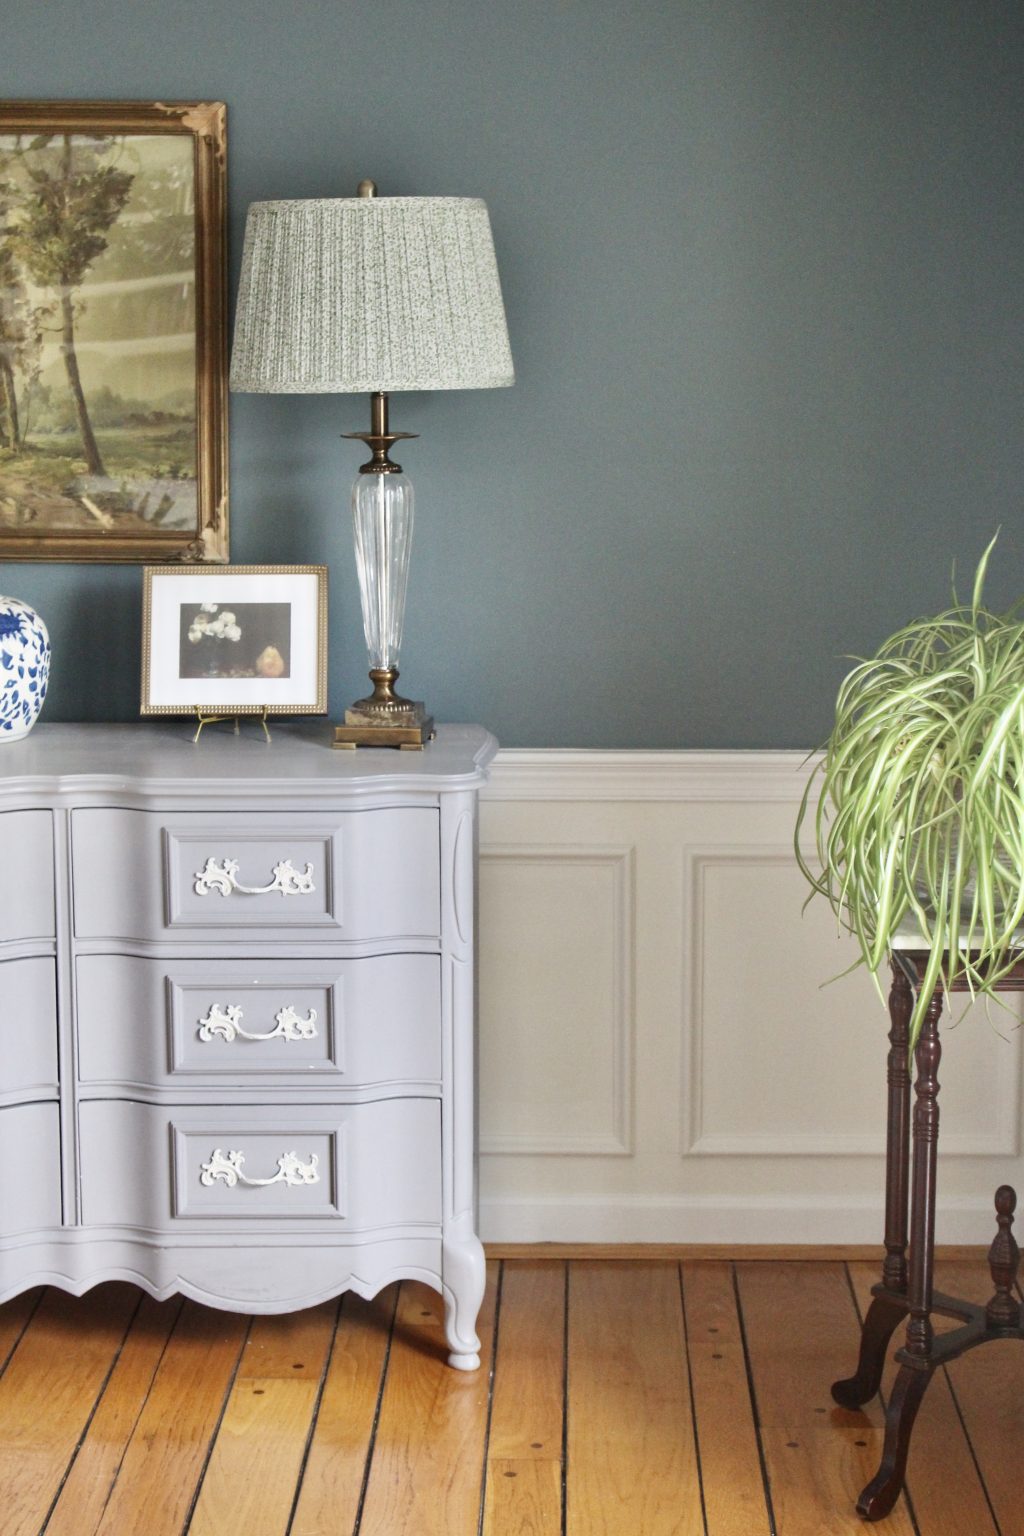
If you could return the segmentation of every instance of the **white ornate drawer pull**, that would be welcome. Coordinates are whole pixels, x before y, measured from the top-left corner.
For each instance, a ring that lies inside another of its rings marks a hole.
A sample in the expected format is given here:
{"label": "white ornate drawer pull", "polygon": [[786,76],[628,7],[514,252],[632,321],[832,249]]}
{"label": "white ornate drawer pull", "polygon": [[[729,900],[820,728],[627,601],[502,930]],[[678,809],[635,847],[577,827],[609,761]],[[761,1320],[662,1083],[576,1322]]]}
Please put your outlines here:
{"label": "white ornate drawer pull", "polygon": [[259,887],[246,886],[237,880],[238,862],[230,859],[217,860],[209,856],[202,870],[195,872],[194,890],[197,895],[204,896],[215,890],[225,898],[234,891],[245,894],[259,895],[278,892],[285,896],[314,893],[313,866],[308,862],[304,873],[296,870],[289,859],[273,866],[273,879],[269,884]]}
{"label": "white ornate drawer pull", "polygon": [[275,1013],[275,1028],[266,1032],[249,1032],[241,1026],[243,1008],[228,1004],[223,1010],[216,1002],[210,1008],[205,1018],[199,1021],[198,1036],[201,1041],[208,1042],[219,1036],[229,1043],[237,1037],[251,1041],[264,1041],[281,1038],[287,1041],[306,1041],[317,1037],[316,1023],[318,1016],[316,1009],[310,1009],[306,1018],[301,1018],[293,1006],[289,1005]]}
{"label": "white ornate drawer pull", "polygon": [[217,1180],[223,1180],[230,1189],[239,1183],[252,1187],[265,1187],[281,1182],[291,1186],[313,1185],[319,1182],[318,1165],[318,1155],[311,1154],[308,1163],[303,1163],[294,1151],[284,1153],[277,1160],[278,1171],[274,1176],[264,1179],[252,1179],[244,1175],[241,1170],[246,1156],[242,1151],[229,1151],[226,1155],[220,1147],[213,1151],[210,1161],[201,1165],[200,1182],[209,1188]]}

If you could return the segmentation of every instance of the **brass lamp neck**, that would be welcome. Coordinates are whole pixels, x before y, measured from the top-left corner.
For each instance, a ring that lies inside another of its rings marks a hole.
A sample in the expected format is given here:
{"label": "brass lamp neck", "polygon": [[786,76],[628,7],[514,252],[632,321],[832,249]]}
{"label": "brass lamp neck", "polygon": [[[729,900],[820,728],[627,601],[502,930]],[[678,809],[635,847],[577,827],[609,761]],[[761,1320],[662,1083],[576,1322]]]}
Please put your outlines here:
{"label": "brass lamp neck", "polygon": [[401,466],[389,459],[389,450],[395,441],[412,438],[418,435],[404,432],[390,433],[388,423],[388,394],[383,392],[374,392],[371,396],[371,430],[367,433],[344,433],[343,437],[364,441],[372,452],[372,458],[360,467],[360,474],[380,474],[401,473]]}

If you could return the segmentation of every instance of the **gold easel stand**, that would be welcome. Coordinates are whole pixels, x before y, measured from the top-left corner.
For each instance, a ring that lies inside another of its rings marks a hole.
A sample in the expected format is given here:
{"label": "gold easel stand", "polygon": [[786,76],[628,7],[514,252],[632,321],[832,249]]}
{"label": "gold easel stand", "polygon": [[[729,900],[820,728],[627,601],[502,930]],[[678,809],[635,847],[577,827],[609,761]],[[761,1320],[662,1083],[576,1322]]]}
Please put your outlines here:
{"label": "gold easel stand", "polygon": [[[201,707],[195,706],[195,713],[198,723],[193,739],[194,744],[198,743],[201,734],[205,726],[216,723],[221,723],[234,720],[234,735],[239,735],[242,716],[238,713],[208,713],[203,711]],[[272,741],[268,726],[268,707],[264,706],[261,712],[251,712],[262,727],[267,743]]]}

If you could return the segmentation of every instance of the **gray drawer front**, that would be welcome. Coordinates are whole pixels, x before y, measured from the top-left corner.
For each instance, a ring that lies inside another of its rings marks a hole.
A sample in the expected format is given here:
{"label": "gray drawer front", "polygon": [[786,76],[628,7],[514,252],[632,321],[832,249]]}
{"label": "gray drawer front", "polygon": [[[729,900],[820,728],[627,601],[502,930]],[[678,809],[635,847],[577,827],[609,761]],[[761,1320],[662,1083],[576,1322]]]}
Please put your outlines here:
{"label": "gray drawer front", "polygon": [[59,1227],[61,1223],[59,1129],[57,1104],[34,1103],[0,1109],[0,1166],[5,1170],[0,1185],[0,1233],[5,1238],[21,1233]]}
{"label": "gray drawer front", "polygon": [[259,1229],[290,1230],[305,1223],[351,1233],[391,1227],[439,1225],[441,1218],[440,1101],[424,1099],[390,1099],[343,1107],[161,1107],[122,1101],[86,1101],[80,1108],[84,1222],[91,1225],[121,1224],[145,1228],[205,1227],[213,1222],[245,1223]]}
{"label": "gray drawer front", "polygon": [[288,812],[250,816],[240,813],[167,813],[81,808],[73,816],[76,933],[83,938],[167,939],[250,938],[264,947],[296,937],[310,941],[436,936],[440,925],[438,812],[431,807],[402,807],[314,816]]}
{"label": "gray drawer front", "polygon": [[40,957],[11,960],[0,963],[0,1104],[27,1098],[55,1097],[58,1091],[57,1030],[55,983],[55,961],[51,958]]}
{"label": "gray drawer front", "polygon": [[441,1076],[440,1001],[440,959],[435,955],[413,953],[325,962],[314,960],[263,960],[246,965],[237,961],[205,960],[168,961],[111,955],[80,956],[77,963],[80,1080],[86,1090],[90,1084],[236,1088],[354,1087],[399,1082],[437,1083]]}
{"label": "gray drawer front", "polygon": [[53,827],[50,811],[30,810],[0,813],[0,867],[5,873],[0,885],[0,942],[39,939],[53,939],[55,932]]}

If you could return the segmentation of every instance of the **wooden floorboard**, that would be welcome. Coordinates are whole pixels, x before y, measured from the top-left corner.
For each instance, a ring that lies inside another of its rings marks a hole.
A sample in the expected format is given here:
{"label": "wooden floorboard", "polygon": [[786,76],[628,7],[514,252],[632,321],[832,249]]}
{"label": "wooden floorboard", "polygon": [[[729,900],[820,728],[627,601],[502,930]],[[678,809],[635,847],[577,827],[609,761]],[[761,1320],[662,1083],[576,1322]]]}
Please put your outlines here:
{"label": "wooden floorboard", "polygon": [[645,1536],[701,1536],[704,1527],[687,1364],[681,1291],[677,1264],[664,1263],[593,1263],[570,1267],[568,1329],[568,1384],[566,1536],[622,1536],[626,1532],[643,1532]]}
{"label": "wooden floorboard", "polygon": [[683,1285],[690,1368],[705,1504],[707,1536],[768,1536],[770,1525],[754,1410],[731,1263],[683,1264]]}
{"label": "wooden floorboard", "polygon": [[484,1532],[489,1536],[558,1536],[561,1530],[562,1480],[560,1463],[528,1458],[508,1459],[489,1458]]}
{"label": "wooden floorboard", "polygon": [[421,1284],[403,1281],[361,1520],[358,1536],[474,1536],[478,1529],[490,1396],[490,1372],[494,1333],[498,1267],[491,1263],[478,1331],[481,1339],[481,1370],[460,1372],[448,1367],[441,1299]]}
{"label": "wooden floorboard", "polygon": [[65,1481],[47,1528],[47,1536],[80,1536],[97,1530],[129,1444],[182,1306],[180,1298],[159,1302],[143,1296],[102,1398]]}
{"label": "wooden floorboard", "polygon": [[[291,1316],[250,1319],[174,1299],[158,1304],[125,1284],[102,1286],[79,1300],[50,1289],[0,1306],[0,1531],[3,1536],[849,1536],[866,1531],[853,1505],[880,1457],[885,1396],[895,1369],[888,1364],[881,1398],[854,1414],[832,1404],[830,1382],[853,1371],[862,1314],[878,1269],[874,1263],[666,1256],[607,1260],[538,1256],[489,1262],[479,1373],[456,1373],[446,1364],[442,1300],[422,1284],[402,1281],[369,1302],[352,1295]],[[1019,1470],[1024,1452],[1024,1351],[1009,1342],[984,1346],[936,1374],[917,1419],[908,1474],[909,1495],[878,1528],[881,1536],[1024,1536]],[[941,1260],[939,1287],[984,1302],[992,1287],[983,1261]]]}
{"label": "wooden floorboard", "polygon": [[101,1286],[80,1301],[54,1290],[46,1294],[18,1342],[0,1384],[0,1488],[4,1502],[3,1536],[36,1536],[49,1512],[98,1403],[140,1299],[131,1286],[119,1284]]}
{"label": "wooden floorboard", "polygon": [[318,1416],[289,1536],[347,1536],[354,1530],[367,1471],[390,1344],[399,1286],[391,1285],[370,1302],[349,1294],[343,1300]]}
{"label": "wooden floorboard", "polygon": [[0,1376],[4,1372],[23,1333],[34,1313],[43,1293],[39,1287],[0,1305]]}
{"label": "wooden floorboard", "polygon": [[339,1309],[337,1300],[295,1314],[259,1318],[253,1323],[215,1439],[189,1527],[189,1536],[221,1536],[234,1525],[248,1536],[287,1536],[296,1488],[313,1427]]}
{"label": "wooden floorboard", "polygon": [[504,1265],[487,1461],[483,1536],[561,1536],[563,1489],[562,1472],[564,1415],[566,1266],[559,1261],[544,1260]]}
{"label": "wooden floorboard", "polygon": [[[95,1532],[100,1536],[177,1536],[185,1527],[218,1428],[250,1322],[237,1314],[216,1312],[187,1300],[182,1308],[125,1451],[119,1474]],[[80,1536],[95,1536],[83,1530]]]}

